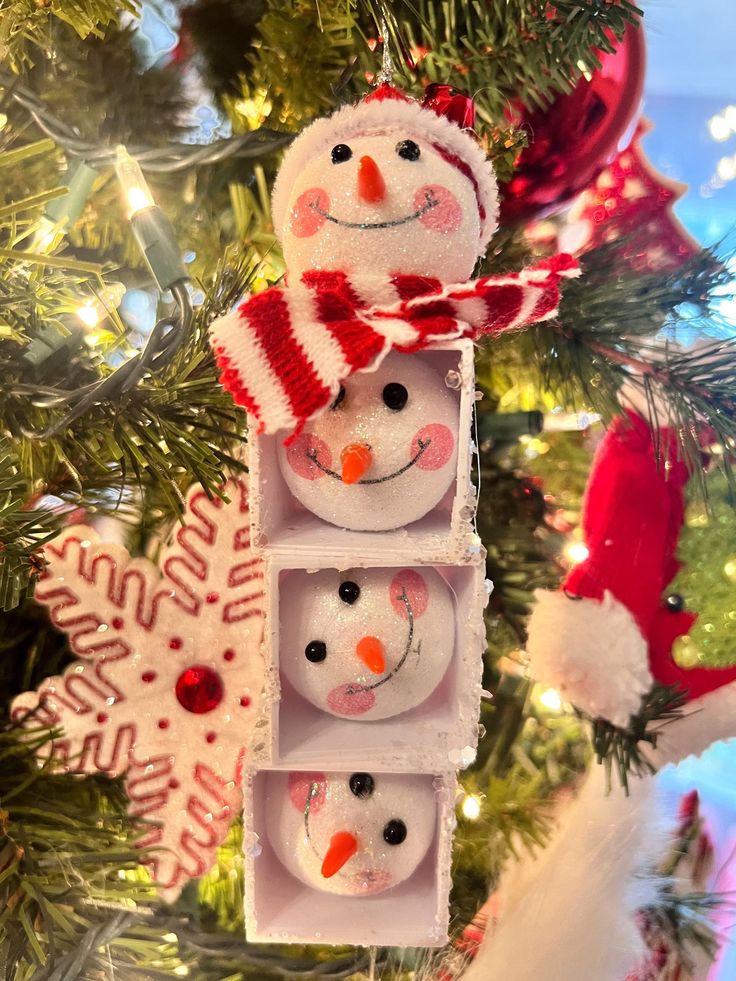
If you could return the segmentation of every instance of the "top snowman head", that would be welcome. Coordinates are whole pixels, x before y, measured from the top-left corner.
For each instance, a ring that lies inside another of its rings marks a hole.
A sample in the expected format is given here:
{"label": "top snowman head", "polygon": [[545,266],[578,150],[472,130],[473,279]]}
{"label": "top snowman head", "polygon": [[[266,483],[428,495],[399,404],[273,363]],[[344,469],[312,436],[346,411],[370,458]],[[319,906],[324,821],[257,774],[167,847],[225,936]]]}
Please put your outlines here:
{"label": "top snowman head", "polygon": [[497,188],[493,169],[470,129],[464,129],[434,106],[431,98],[422,104],[387,84],[382,84],[359,104],[342,108],[331,116],[315,121],[297,138],[286,153],[276,181],[273,196],[274,227],[281,240],[288,271],[294,279],[307,269],[355,271],[384,275],[399,273],[435,277],[446,283],[469,280],[478,256],[482,254],[497,226]]}

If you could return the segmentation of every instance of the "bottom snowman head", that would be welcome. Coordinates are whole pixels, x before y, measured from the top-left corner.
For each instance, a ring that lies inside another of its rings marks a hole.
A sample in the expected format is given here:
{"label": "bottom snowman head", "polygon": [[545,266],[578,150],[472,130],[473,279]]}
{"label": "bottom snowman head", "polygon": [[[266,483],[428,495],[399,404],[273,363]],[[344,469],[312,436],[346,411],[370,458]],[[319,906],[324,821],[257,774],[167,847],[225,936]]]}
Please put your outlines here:
{"label": "bottom snowman head", "polygon": [[437,810],[432,777],[427,775],[305,772],[270,772],[265,796],[269,839],[278,859],[299,880],[318,890],[346,896],[366,896],[381,893],[409,878],[425,857],[436,834]]}

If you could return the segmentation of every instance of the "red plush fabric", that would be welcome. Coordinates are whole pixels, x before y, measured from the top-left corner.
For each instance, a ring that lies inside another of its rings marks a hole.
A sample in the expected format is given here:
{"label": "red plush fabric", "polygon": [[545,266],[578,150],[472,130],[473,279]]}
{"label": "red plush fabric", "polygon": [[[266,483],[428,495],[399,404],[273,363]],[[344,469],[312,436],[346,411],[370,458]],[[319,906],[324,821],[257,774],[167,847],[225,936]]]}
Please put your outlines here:
{"label": "red plush fabric", "polygon": [[571,594],[600,600],[606,590],[630,610],[649,645],[650,670],[657,682],[685,687],[691,700],[736,679],[736,667],[725,669],[683,669],[674,662],[671,649],[676,638],[689,633],[697,614],[671,611],[664,605],[667,587],[678,571],[676,550],[684,518],[684,489],[690,476],[687,465],[678,456],[679,444],[676,430],[660,429],[657,444],[645,419],[630,411],[614,421],[597,451],[583,504],[583,533],[590,555],[570,571],[562,587]]}

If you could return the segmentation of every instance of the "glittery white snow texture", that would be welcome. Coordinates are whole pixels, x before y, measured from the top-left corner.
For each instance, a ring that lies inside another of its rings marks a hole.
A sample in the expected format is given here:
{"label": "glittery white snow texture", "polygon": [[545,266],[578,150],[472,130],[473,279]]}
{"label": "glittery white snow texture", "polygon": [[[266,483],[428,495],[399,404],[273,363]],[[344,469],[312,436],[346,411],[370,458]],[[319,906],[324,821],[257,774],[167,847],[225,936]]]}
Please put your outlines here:
{"label": "glittery white snow texture", "polygon": [[328,569],[314,574],[296,570],[285,577],[280,588],[280,669],[296,690],[324,712],[361,721],[389,718],[421,704],[431,694],[443,678],[453,653],[455,636],[455,610],[448,586],[435,570],[425,567],[414,569],[356,569],[343,572]]}
{"label": "glittery white snow texture", "polygon": [[[405,273],[436,277],[445,282],[462,282],[470,278],[481,247],[478,205],[471,181],[438,153],[421,133],[388,127],[384,132],[352,137],[347,145],[352,155],[345,161],[332,163],[330,147],[306,160],[290,191],[282,234],[285,262],[294,281],[304,269],[369,270],[377,274]],[[367,155],[376,163],[386,188],[381,200],[366,203],[357,193],[358,170],[361,159]],[[417,159],[403,159],[397,149],[410,138],[420,150]]]}
{"label": "glittery white snow texture", "polygon": [[[376,895],[409,878],[422,861],[435,837],[438,811],[432,775],[299,772],[271,772],[267,775],[266,806],[269,839],[279,859],[290,872],[303,882],[319,890],[346,896]],[[328,878],[323,873],[323,863],[336,835],[351,835],[355,841],[355,852]]]}
{"label": "glittery white snow texture", "polygon": [[82,525],[68,529],[46,548],[49,566],[36,591],[36,599],[49,607],[53,623],[67,632],[74,652],[83,659],[14,701],[13,714],[16,719],[35,709],[33,720],[62,727],[64,733],[53,745],[53,755],[69,770],[125,775],[131,811],[156,825],[140,844],[155,847],[152,872],[168,902],[176,897],[188,878],[206,873],[214,859],[214,851],[239,809],[241,760],[257,717],[264,680],[262,642],[262,561],[251,552],[247,482],[243,477],[225,486],[231,503],[208,499],[199,487],[188,495],[186,525],[178,529],[173,544],[163,552],[160,570],[146,559],[132,559],[122,547],[101,543],[93,530]]}
{"label": "glittery white snow texture", "polygon": [[[307,509],[324,520],[344,528],[371,531],[396,529],[422,518],[440,502],[456,477],[459,430],[459,395],[450,391],[440,374],[417,355],[391,353],[376,371],[359,373],[346,380],[340,402],[309,424],[290,446],[279,445],[279,465],[289,489]],[[347,484],[341,480],[342,451],[355,443],[370,448],[371,463],[357,483]],[[408,398],[400,409],[390,408],[386,400],[386,386],[403,385]]]}

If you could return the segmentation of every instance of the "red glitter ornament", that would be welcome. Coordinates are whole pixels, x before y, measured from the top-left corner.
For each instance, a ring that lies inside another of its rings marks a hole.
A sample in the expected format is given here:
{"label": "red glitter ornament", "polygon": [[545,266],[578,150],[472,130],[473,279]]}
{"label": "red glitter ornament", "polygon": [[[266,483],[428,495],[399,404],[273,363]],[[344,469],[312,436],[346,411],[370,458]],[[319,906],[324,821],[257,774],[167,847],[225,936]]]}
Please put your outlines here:
{"label": "red glitter ornament", "polygon": [[182,672],[176,682],[175,691],[178,701],[186,710],[196,714],[203,714],[211,711],[219,705],[224,695],[224,685],[219,674],[205,665],[192,665]]}
{"label": "red glitter ornament", "polygon": [[501,221],[505,223],[539,217],[559,209],[587,186],[612,156],[635,116],[640,104],[645,68],[645,46],[642,29],[629,25],[614,53],[598,53],[601,67],[586,74],[569,94],[559,95],[549,107],[528,111],[519,105],[512,120],[528,132],[530,145],[521,152],[513,178],[501,188]]}

